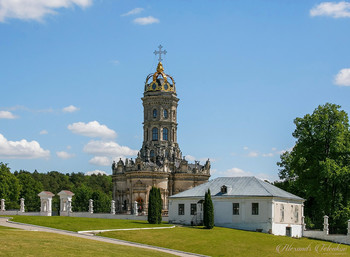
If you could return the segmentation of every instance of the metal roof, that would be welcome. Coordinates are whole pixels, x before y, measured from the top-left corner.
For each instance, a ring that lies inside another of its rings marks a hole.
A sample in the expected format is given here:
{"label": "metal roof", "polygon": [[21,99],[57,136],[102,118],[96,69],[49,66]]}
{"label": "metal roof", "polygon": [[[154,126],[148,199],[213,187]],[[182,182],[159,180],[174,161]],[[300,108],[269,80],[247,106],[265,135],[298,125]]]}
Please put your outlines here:
{"label": "metal roof", "polygon": [[[304,200],[304,199],[283,190],[269,183],[259,179],[255,177],[220,177],[203,184],[193,188],[174,195],[169,197],[172,198],[195,197],[204,197],[205,193],[210,189],[212,197],[219,196],[239,196],[276,197],[298,200]],[[221,188],[224,184],[227,188],[227,193],[223,194],[221,192]]]}

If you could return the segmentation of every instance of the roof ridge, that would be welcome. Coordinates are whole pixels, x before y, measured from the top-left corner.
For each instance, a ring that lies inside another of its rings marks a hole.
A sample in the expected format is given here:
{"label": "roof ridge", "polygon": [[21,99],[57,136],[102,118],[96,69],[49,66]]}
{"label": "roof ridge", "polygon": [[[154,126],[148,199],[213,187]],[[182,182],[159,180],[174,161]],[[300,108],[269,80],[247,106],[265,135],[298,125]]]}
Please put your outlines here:
{"label": "roof ridge", "polygon": [[275,195],[269,191],[271,190],[269,190],[265,187],[264,183],[268,183],[263,181],[262,180],[257,178],[253,176],[253,177],[257,182],[258,180],[259,185],[269,194],[272,196]]}

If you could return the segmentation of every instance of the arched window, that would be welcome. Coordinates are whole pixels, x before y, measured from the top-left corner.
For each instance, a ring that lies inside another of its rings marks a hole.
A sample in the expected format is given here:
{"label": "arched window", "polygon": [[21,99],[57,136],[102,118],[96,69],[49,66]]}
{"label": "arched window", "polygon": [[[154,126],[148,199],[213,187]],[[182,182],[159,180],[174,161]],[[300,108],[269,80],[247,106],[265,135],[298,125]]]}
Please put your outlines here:
{"label": "arched window", "polygon": [[153,128],[152,131],[152,139],[153,141],[157,141],[158,139],[158,128]]}
{"label": "arched window", "polygon": [[151,150],[150,153],[150,157],[151,161],[154,161],[155,154],[154,150]]}
{"label": "arched window", "polygon": [[153,112],[153,118],[156,118],[157,116],[157,109],[154,109]]}
{"label": "arched window", "polygon": [[163,140],[167,141],[168,139],[168,129],[167,128],[163,128]]}
{"label": "arched window", "polygon": [[168,117],[168,111],[165,109],[163,113],[165,119],[169,118]]}

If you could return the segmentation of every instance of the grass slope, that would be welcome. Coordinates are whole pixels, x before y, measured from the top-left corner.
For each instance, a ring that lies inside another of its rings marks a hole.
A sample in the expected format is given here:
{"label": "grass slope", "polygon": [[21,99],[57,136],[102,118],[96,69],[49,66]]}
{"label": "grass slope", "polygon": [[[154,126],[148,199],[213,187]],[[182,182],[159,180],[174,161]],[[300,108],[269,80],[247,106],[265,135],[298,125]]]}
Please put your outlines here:
{"label": "grass slope", "polygon": [[29,231],[15,230],[10,231],[0,230],[0,239],[1,245],[0,256],[46,256],[44,257],[58,256],[123,256],[121,257],[142,256],[156,257],[167,256],[175,256],[169,254],[140,248],[117,245],[95,241],[87,239],[78,238],[50,233]]}
{"label": "grass slope", "polygon": [[[323,245],[331,248],[335,248],[339,245],[327,242],[307,239],[308,238],[295,239],[287,237],[277,236],[261,233],[244,231],[232,229],[215,227],[214,229],[208,230],[197,227],[179,227],[169,230],[118,231],[101,233],[102,236],[164,247],[190,252],[213,256],[257,256],[261,257],[266,256],[296,256],[300,257],[309,256],[316,256],[320,254],[343,256],[350,256],[350,247],[342,245],[339,247],[346,249],[342,251],[321,251]],[[307,248],[309,245],[310,250],[298,251],[293,250],[292,248]],[[291,247],[288,251],[282,251],[284,246]],[[280,245],[280,254],[276,249]],[[314,247],[318,246],[319,254]]]}
{"label": "grass slope", "polygon": [[73,231],[98,230],[108,229],[131,228],[143,228],[165,226],[171,226],[166,224],[150,224],[146,221],[127,220],[113,219],[86,218],[84,218],[55,216],[51,217],[31,216],[12,216],[13,220],[12,221],[43,226],[48,227],[66,230]]}

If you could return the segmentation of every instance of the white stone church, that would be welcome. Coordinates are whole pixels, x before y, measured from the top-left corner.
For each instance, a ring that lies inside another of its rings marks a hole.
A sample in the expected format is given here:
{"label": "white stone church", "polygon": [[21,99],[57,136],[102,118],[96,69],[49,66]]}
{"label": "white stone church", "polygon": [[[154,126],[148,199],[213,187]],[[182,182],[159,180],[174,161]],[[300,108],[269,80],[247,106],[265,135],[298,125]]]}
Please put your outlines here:
{"label": "white stone church", "polygon": [[283,190],[269,183],[254,177],[220,177],[206,183],[180,193],[169,197],[169,223],[174,223],[190,225],[200,225],[203,221],[203,205],[205,193],[210,189],[214,208],[214,220],[215,226],[227,227],[232,228],[269,233],[276,235],[285,235],[295,237],[302,237],[303,223],[303,205],[304,199]]}

